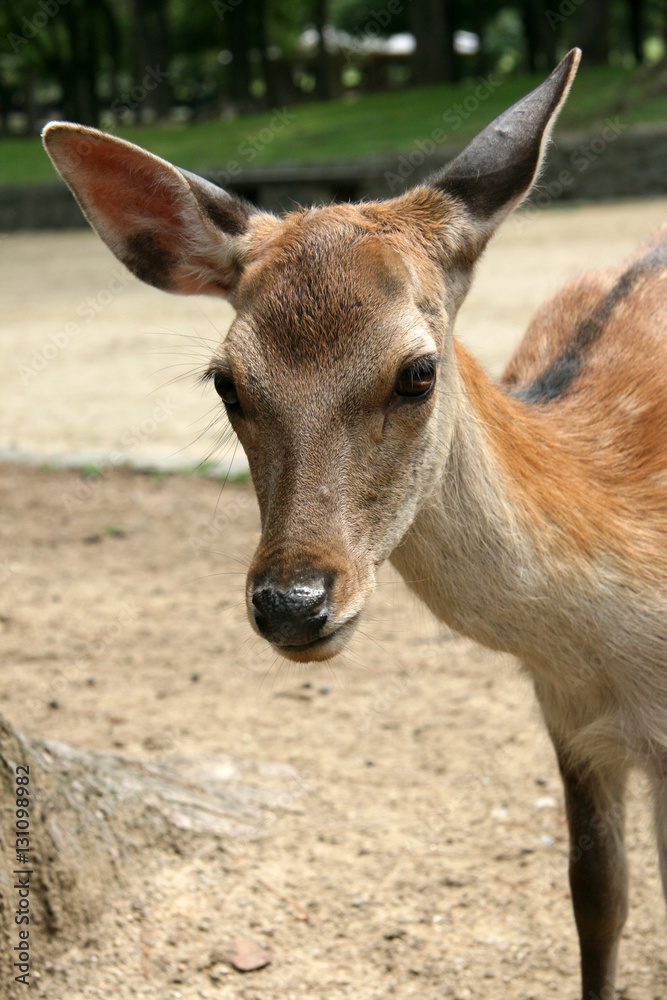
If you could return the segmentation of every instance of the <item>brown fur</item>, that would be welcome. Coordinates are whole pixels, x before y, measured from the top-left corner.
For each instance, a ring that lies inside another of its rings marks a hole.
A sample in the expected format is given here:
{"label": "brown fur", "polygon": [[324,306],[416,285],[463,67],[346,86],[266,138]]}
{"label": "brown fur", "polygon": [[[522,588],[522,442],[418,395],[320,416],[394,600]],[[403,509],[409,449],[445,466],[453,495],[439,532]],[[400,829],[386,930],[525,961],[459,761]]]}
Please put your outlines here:
{"label": "brown fur", "polygon": [[[568,472],[559,474],[560,489],[545,469],[541,480],[548,494],[559,496],[561,510],[587,510],[587,523],[598,530],[604,543],[649,579],[667,580],[667,487],[667,383],[663,375],[667,368],[667,257],[645,268],[631,290],[610,312],[601,334],[583,356],[581,369],[563,398],[529,408],[519,407],[523,416],[533,423],[528,432],[548,436],[555,454],[561,443],[567,447],[555,466]],[[539,310],[504,374],[501,385],[514,391],[531,383],[556,358],[563,354],[576,330],[577,320],[592,315],[627,271],[639,261],[651,261],[651,252],[667,246],[667,230],[663,225],[632,258],[616,270],[586,276],[575,281]]]}
{"label": "brown fur", "polygon": [[[539,170],[547,138],[576,70],[577,52],[570,53],[543,84],[489,126],[440,176],[393,201],[300,210],[281,220],[251,209],[208,184],[118,140],[66,124],[48,128],[46,145],[104,240],[148,282],[178,291],[231,294],[238,316],[209,366],[250,464],[261,512],[262,536],[248,575],[247,600],[250,623],[289,659],[304,661],[333,657],[353,634],[381,563],[388,558],[442,622],[492,648],[513,652],[531,678],[558,756],[574,848],[584,837],[589,849],[569,867],[581,951],[583,1000],[609,994],[627,903],[622,801],[628,767],[641,766],[651,775],[663,886],[667,895],[667,265],[664,226],[621,268],[579,278],[538,311],[500,384],[493,383],[453,337],[454,322],[478,258],[497,224],[525,195]],[[76,156],[83,135],[95,153],[86,163]],[[406,392],[417,369],[421,396]]]}

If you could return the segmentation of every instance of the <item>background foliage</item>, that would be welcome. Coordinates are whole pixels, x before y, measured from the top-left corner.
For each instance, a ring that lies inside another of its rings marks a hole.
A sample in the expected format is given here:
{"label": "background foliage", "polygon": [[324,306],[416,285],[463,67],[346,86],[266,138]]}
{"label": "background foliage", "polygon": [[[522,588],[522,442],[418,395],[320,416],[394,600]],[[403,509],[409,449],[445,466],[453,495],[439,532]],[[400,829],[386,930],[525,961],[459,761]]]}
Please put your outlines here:
{"label": "background foliage", "polygon": [[[4,133],[35,133],[44,119],[56,114],[91,125],[112,118],[123,125],[135,120],[219,118],[267,106],[285,105],[355,93],[445,82],[492,72],[546,71],[573,43],[582,46],[586,65],[614,65],[628,68],[662,58],[667,28],[666,0],[521,0],[513,5],[494,0],[195,0],[7,0],[0,9],[0,127]],[[456,32],[477,36],[478,52],[455,52]],[[414,52],[405,51],[408,31],[417,42]]]}
{"label": "background foliage", "polygon": [[[219,145],[238,150],[254,135],[272,131],[271,142],[258,141],[242,166],[357,156],[409,148],[417,136],[428,135],[446,108],[470,95],[480,77],[505,83],[498,110],[492,95],[479,112],[463,119],[456,140],[462,139],[543,76],[574,43],[584,51],[576,108],[568,105],[564,118],[583,127],[621,110],[627,122],[664,119],[667,108],[667,0],[484,0],[19,0],[5,0],[0,8],[0,179],[10,182],[45,178],[50,170],[34,139],[46,121],[61,117],[125,134],[188,167],[210,169],[226,162]],[[295,126],[275,128],[274,111],[300,106]]]}

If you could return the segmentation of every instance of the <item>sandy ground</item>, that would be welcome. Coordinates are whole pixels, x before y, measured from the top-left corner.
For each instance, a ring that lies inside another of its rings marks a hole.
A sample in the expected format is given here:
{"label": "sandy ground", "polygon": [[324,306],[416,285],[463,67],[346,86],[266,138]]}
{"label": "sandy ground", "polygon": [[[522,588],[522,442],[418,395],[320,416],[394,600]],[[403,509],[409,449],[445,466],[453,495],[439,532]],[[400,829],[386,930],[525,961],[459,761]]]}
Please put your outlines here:
{"label": "sandy ground", "polygon": [[[248,838],[201,837],[189,852],[129,850],[121,859],[128,887],[79,946],[62,951],[45,941],[34,940],[38,996],[54,1000],[84,1000],[112,996],[150,1000],[370,1000],[376,998],[523,1000],[576,1000],[577,951],[566,878],[567,839],[558,773],[528,685],[510,661],[443,633],[385,568],[361,635],[334,665],[299,667],[278,660],[249,630],[242,605],[243,568],[258,537],[255,506],[250,487],[188,477],[155,478],[121,470],[90,482],[73,472],[48,472],[0,465],[0,541],[5,579],[0,590],[0,711],[26,732],[161,763],[173,755],[215,753],[295,771]],[[664,909],[641,782],[633,780],[628,838],[632,878],[631,911],[622,947],[621,982],[626,1000],[664,1000],[667,990]],[[269,967],[243,976],[225,961],[236,938],[254,939],[271,954]]]}
{"label": "sandy ground", "polygon": [[[441,630],[385,567],[362,633],[335,664],[299,668],[276,660],[244,622],[243,573],[259,535],[250,486],[191,477],[150,477],[120,469],[97,476],[0,465],[0,711],[28,733],[154,761],[182,754],[223,754],[275,768],[282,781],[280,800],[267,808],[251,837],[201,839],[200,848],[186,855],[160,848],[146,856],[127,853],[128,892],[114,900],[82,946],[64,948],[39,941],[34,962],[37,997],[70,1000],[113,996],[151,1000],[369,1000],[380,997],[469,1000],[574,1000],[578,995],[577,949],[566,880],[567,843],[558,773],[527,682],[511,662]],[[2,446],[47,455],[89,451],[108,458],[115,451],[143,460],[174,455],[205,425],[211,401],[185,381],[161,389],[162,365],[203,362],[207,341],[230,320],[224,304],[170,299],[128,280],[88,323],[77,308],[106,289],[117,268],[93,239],[79,233],[3,239]],[[466,340],[496,371],[533,307],[567,275],[621,257],[663,215],[667,202],[555,211],[525,225],[511,222],[490,250],[460,324]],[[631,868],[631,910],[621,950],[620,995],[627,1000],[663,1000],[667,994],[665,919],[642,781],[632,782],[628,839]],[[231,942],[250,937],[267,949],[272,963],[258,972],[238,974],[228,962]],[[79,322],[80,332],[31,376],[33,360],[67,322]],[[199,440],[180,455],[193,465],[207,450]],[[160,421],[153,411],[166,399],[170,413]]]}

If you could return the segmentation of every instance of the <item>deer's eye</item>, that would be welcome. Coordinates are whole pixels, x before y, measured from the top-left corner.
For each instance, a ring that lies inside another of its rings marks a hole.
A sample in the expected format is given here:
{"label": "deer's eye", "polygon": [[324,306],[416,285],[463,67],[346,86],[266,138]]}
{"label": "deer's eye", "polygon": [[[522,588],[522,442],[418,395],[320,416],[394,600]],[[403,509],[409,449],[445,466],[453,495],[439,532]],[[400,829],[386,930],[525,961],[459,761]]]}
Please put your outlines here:
{"label": "deer's eye", "polygon": [[418,360],[401,371],[395,387],[395,393],[400,396],[414,398],[426,396],[435,384],[436,374],[436,362],[434,358],[427,357]]}
{"label": "deer's eye", "polygon": [[214,376],[213,380],[215,389],[218,394],[227,407],[233,408],[239,405],[239,398],[233,381],[218,371]]}

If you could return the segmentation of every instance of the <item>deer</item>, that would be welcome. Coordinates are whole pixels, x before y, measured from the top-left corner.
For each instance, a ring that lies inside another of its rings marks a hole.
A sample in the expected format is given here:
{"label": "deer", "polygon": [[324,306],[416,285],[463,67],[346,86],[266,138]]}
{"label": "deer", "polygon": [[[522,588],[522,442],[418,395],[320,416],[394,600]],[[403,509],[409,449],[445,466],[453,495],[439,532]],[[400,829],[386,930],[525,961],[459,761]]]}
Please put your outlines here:
{"label": "deer", "polygon": [[621,266],[577,277],[537,311],[499,382],[493,381],[453,335],[455,320],[483,250],[503,220],[524,200],[538,179],[553,126],[576,74],[581,52],[574,48],[543,83],[484,128],[457,157],[427,180],[388,200],[297,208],[278,217],[117,137],[71,123],[51,122],[43,133],[45,148],[100,238],[137,277],[166,292],[227,297],[237,316],[205,371],[247,456],[260,511],[261,537],[247,574],[246,601],[250,626],[286,659],[303,663],[328,660],[349,644],[375,586],[378,567],[388,559],[437,619],[488,648],[513,654],[533,684],[562,776],[570,841],[569,880],[580,947],[582,1000],[612,998],[619,939],[627,914],[627,868],[623,842],[624,792],[630,770],[639,768],[650,776],[662,885],[667,897],[667,228],[664,224]]}

